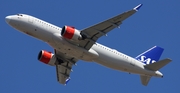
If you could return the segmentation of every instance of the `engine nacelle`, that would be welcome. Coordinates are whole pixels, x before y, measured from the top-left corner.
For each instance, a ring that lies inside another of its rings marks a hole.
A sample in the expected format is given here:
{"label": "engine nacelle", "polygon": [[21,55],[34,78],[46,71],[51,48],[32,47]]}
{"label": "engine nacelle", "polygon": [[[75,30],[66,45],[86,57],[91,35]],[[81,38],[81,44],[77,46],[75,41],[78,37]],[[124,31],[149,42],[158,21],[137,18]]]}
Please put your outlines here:
{"label": "engine nacelle", "polygon": [[48,64],[52,66],[54,66],[56,61],[56,58],[53,53],[43,50],[41,50],[38,55],[38,60],[46,64]]}
{"label": "engine nacelle", "polygon": [[80,31],[79,31],[73,27],[68,26],[64,26],[62,29],[61,34],[63,37],[71,40],[77,40],[75,41],[79,40],[82,40],[82,35],[80,33]]}

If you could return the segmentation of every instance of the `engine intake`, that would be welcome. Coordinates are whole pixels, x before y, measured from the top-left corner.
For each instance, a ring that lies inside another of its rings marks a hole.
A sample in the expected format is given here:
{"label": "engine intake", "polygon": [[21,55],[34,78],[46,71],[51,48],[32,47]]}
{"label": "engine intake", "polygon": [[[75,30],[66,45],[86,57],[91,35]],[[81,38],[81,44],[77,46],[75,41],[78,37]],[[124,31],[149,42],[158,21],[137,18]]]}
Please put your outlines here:
{"label": "engine intake", "polygon": [[62,29],[61,34],[64,38],[72,40],[82,40],[82,35],[80,33],[80,31],[79,31],[73,27],[68,26],[64,26]]}
{"label": "engine intake", "polygon": [[54,66],[56,61],[56,58],[53,53],[43,50],[41,50],[38,55],[38,60],[46,64],[48,64],[52,66]]}

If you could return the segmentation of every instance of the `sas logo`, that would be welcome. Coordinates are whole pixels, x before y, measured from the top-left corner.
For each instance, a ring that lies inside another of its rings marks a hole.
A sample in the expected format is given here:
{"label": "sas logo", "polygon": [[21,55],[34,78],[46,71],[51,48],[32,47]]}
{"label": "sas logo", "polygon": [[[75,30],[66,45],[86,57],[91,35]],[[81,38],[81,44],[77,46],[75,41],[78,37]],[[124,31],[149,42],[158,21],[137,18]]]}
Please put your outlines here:
{"label": "sas logo", "polygon": [[146,56],[141,56],[139,60],[138,58],[138,60],[146,64],[150,64],[155,62],[157,61],[150,59],[152,58],[146,58]]}

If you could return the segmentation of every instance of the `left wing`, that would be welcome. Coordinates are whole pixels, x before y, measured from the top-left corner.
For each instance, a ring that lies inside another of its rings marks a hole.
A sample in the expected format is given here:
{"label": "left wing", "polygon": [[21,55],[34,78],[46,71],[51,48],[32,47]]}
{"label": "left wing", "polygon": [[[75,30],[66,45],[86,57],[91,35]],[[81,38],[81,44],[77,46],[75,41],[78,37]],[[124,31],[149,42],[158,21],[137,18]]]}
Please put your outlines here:
{"label": "left wing", "polygon": [[57,79],[59,83],[66,85],[70,79],[70,74],[72,71],[72,66],[75,65],[78,60],[73,57],[70,57],[66,55],[62,54],[62,53],[55,50],[55,54],[57,58],[57,60],[55,64],[56,64],[56,67]]}
{"label": "left wing", "polygon": [[139,10],[139,8],[143,5],[141,4],[140,4],[131,10],[123,13],[107,20],[100,23],[87,28],[81,31],[81,34],[87,37],[85,40],[81,40],[79,45],[84,48],[88,50],[92,47],[92,46],[97,40],[99,38],[102,36],[107,34],[108,32],[117,27],[119,27],[119,26],[122,22],[124,20]]}

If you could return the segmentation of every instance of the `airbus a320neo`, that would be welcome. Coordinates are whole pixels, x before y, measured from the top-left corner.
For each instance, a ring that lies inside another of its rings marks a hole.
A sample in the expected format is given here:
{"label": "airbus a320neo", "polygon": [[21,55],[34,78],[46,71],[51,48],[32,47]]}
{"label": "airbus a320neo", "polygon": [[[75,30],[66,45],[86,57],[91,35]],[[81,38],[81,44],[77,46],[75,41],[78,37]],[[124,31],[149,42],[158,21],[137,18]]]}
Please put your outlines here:
{"label": "airbus a320neo", "polygon": [[151,48],[134,58],[120,52],[114,49],[108,47],[101,44],[97,43],[97,41],[100,37],[104,36],[113,29],[119,27],[124,20],[138,11],[143,4],[139,4],[139,5],[132,9],[109,19],[89,27],[81,30],[77,30],[76,28],[69,26],[65,26],[61,28],[59,27],[37,18],[26,14],[19,14],[7,16],[5,19],[8,24],[19,31],[36,38],[45,42],[54,48],[54,53],[44,50],[39,51],[38,60],[46,64],[57,67],[56,68],[58,82],[62,84],[66,85],[70,78],[70,74],[72,71],[72,66],[75,65],[78,60],[82,60],[86,61],[95,62],[102,65],[112,69],[121,71],[140,75],[141,81],[143,85],[147,85],[151,77],[158,77],[162,78],[163,74],[158,70],[170,62],[172,60],[168,58],[158,61],[164,49],[160,47],[156,46]]}

